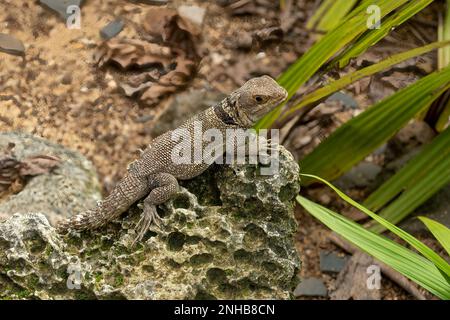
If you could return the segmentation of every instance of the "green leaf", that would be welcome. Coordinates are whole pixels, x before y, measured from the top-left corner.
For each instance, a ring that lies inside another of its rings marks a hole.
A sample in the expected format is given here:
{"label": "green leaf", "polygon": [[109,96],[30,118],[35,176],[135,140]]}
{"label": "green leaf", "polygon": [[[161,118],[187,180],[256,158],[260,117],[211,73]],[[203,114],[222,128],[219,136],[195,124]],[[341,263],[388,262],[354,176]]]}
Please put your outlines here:
{"label": "green leaf", "polygon": [[303,97],[300,103],[290,108],[282,117],[282,119],[288,116],[298,110],[306,106],[319,102],[323,99],[353,83],[363,78],[374,74],[401,62],[426,53],[434,49],[440,48],[445,46],[449,46],[450,40],[440,42],[435,42],[428,45],[397,54],[370,66],[351,73],[335,81],[333,81],[327,85],[308,94]]}
{"label": "green leaf", "polygon": [[[447,9],[445,18],[440,17],[438,25],[438,37],[439,41],[444,41],[450,39],[450,0],[447,0]],[[450,64],[450,48],[443,48],[438,51],[438,69],[442,69],[446,67]]]}
{"label": "green leaf", "polygon": [[414,252],[387,238],[374,233],[365,229],[358,224],[344,217],[301,196],[297,196],[296,200],[302,206],[311,214],[331,229],[367,253],[396,270],[429,291],[442,299],[450,299],[450,285],[436,266],[428,260]]}
{"label": "green leaf", "polygon": [[[354,6],[358,0],[334,0],[331,5],[323,14],[320,19],[316,29],[320,31],[329,31],[336,27],[342,20],[351,10]],[[324,4],[328,6],[328,0]],[[317,11],[322,11],[321,9]]]}
{"label": "green leaf", "polygon": [[417,0],[413,1],[410,1],[393,14],[381,22],[380,29],[369,30],[358,39],[354,44],[350,46],[333,61],[332,65],[336,64],[341,68],[347,65],[350,60],[351,59],[358,56],[366,51],[370,47],[377,43],[393,30],[396,27],[400,25],[412,17],[433,2],[433,0]]}
{"label": "green leaf", "polygon": [[[373,106],[341,126],[331,135],[301,161],[302,171],[321,176],[328,180],[333,180],[341,175],[367,156],[391,137],[411,119],[418,113],[425,109],[450,86],[450,66],[442,71],[431,74]],[[311,183],[311,179],[303,179],[302,184],[306,185]]]}
{"label": "green leaf", "polygon": [[426,217],[422,216],[418,217],[427,227],[430,231],[440,243],[442,246],[447,252],[450,256],[450,229],[438,222],[433,220]]}
{"label": "green leaf", "polygon": [[[352,13],[337,27],[325,35],[320,41],[315,44],[300,58],[285,71],[278,79],[278,83],[286,89],[288,93],[288,100],[292,97],[302,85],[306,83],[328,60],[358,36],[367,30],[367,16],[365,12],[367,6],[361,5],[352,11]],[[409,0],[374,0],[373,4],[379,6],[383,16],[387,15]],[[255,129],[268,128],[277,120],[282,110],[283,105],[281,105],[268,114],[255,125]]]}
{"label": "green leaf", "polygon": [[313,175],[305,174],[301,174],[302,177],[309,177],[320,181],[325,184],[331,188],[344,200],[356,208],[363,212],[382,225],[387,229],[408,243],[412,246],[425,257],[431,261],[442,271],[450,278],[450,265],[441,257],[431,249],[427,246],[411,235],[396,226],[385,219],[379,216],[366,208],[349,197],[344,193],[327,181],[319,177]]}
{"label": "green leaf", "polygon": [[308,21],[305,28],[312,30],[314,27],[332,5],[335,0],[324,0],[314,14]]}
{"label": "green leaf", "polygon": [[[450,127],[434,139],[431,143],[425,146],[422,151],[367,198],[363,205],[374,211],[378,211],[388,204],[390,204],[378,214],[395,224],[412,212],[429,198],[436,192],[450,182]],[[373,232],[381,232],[385,230],[381,225],[377,224],[370,227]]]}
{"label": "green leaf", "polygon": [[445,105],[444,109],[440,115],[438,120],[436,124],[436,129],[438,132],[442,132],[447,126],[450,119],[450,100],[448,100],[446,105]]}
{"label": "green leaf", "polygon": [[[447,0],[447,10],[446,14],[445,21],[441,19],[439,22],[438,33],[438,40],[450,40],[450,0]],[[448,100],[436,123],[435,127],[438,132],[442,132],[448,124],[450,119],[450,100]],[[438,68],[442,69],[449,65],[450,65],[450,47],[438,49]]]}

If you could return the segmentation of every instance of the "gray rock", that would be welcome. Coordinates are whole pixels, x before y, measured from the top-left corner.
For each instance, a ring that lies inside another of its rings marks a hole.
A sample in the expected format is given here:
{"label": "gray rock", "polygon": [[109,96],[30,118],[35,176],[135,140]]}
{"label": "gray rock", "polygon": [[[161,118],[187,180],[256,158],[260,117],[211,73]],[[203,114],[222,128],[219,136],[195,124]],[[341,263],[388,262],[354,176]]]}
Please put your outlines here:
{"label": "gray rock", "polygon": [[65,21],[70,14],[67,13],[67,8],[72,5],[74,5],[80,7],[83,1],[84,0],[40,0],[40,3],[44,5],[58,13]]}
{"label": "gray rock", "polygon": [[358,108],[358,104],[353,98],[353,97],[343,92],[337,92],[328,97],[327,101],[339,101],[343,103],[345,107],[354,109]]}
{"label": "gray rock", "polygon": [[73,79],[72,74],[68,72],[69,73],[64,74],[64,75],[61,80],[61,83],[65,85],[68,85],[72,83]]}
{"label": "gray rock", "polygon": [[320,254],[320,270],[323,272],[331,272],[336,273],[341,271],[344,267],[347,261],[347,257],[340,256],[333,252],[321,251]]}
{"label": "gray rock", "polygon": [[375,164],[368,162],[363,161],[354,167],[335,182],[338,187],[346,189],[356,187],[366,187],[371,185],[375,180],[378,174],[382,171],[381,167]]}
{"label": "gray rock", "polygon": [[8,34],[0,33],[0,51],[11,54],[16,55],[24,55],[25,49],[25,48],[22,42]]}
{"label": "gray rock", "polygon": [[0,299],[30,298],[47,299],[228,299],[289,299],[295,285],[300,263],[295,247],[293,237],[297,228],[293,212],[293,199],[299,190],[299,167],[285,148],[280,149],[280,173],[271,177],[260,176],[256,165],[213,166],[202,175],[192,180],[184,182],[178,195],[172,200],[157,208],[163,220],[161,229],[153,225],[139,244],[131,246],[135,236],[134,227],[139,218],[140,204],[129,209],[129,215],[96,230],[59,236],[41,213],[35,213],[14,216],[0,224]]}
{"label": "gray rock", "polygon": [[100,35],[103,39],[107,40],[112,38],[114,37],[122,31],[124,27],[124,22],[119,18],[109,23],[104,27],[100,30]]}
{"label": "gray rock", "polygon": [[234,47],[241,49],[251,49],[251,48],[253,44],[253,39],[252,35],[248,32],[242,31],[233,39],[233,43]]}
{"label": "gray rock", "polygon": [[310,296],[323,297],[327,297],[328,295],[328,291],[322,279],[312,277],[310,278],[306,278],[301,281],[297,286],[294,292],[294,296],[297,297],[305,296],[312,297]]}
{"label": "gray rock", "polygon": [[37,155],[51,155],[58,156],[61,160],[60,166],[48,174],[39,175],[31,178],[25,186],[23,190],[18,193],[0,201],[0,212],[10,216],[16,213],[43,212],[52,224],[63,218],[75,213],[83,211],[92,206],[101,198],[100,187],[96,172],[91,162],[78,153],[68,150],[61,146],[28,134],[15,132],[0,133],[0,150],[4,149],[11,142],[15,144],[14,151],[16,158],[20,161],[30,156]]}

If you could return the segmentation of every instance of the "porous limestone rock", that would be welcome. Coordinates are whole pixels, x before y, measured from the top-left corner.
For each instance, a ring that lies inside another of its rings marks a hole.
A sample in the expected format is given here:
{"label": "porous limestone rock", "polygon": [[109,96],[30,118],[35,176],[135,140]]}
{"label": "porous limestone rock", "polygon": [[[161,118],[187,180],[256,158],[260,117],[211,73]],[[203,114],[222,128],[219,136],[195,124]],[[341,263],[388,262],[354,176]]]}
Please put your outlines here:
{"label": "porous limestone rock", "polygon": [[174,199],[157,208],[163,220],[161,228],[152,226],[142,241],[132,246],[136,235],[134,227],[139,218],[141,204],[133,205],[122,218],[97,230],[59,236],[41,213],[17,214],[0,224],[0,298],[83,299],[290,299],[292,295],[300,265],[293,239],[297,226],[293,213],[293,200],[299,189],[299,168],[289,152],[280,146],[280,172],[272,176],[259,175],[259,165],[214,165],[198,178],[182,182],[181,190]]}
{"label": "porous limestone rock", "polygon": [[59,157],[61,161],[58,167],[49,173],[35,176],[30,179],[19,193],[11,195],[4,199],[0,199],[0,220],[15,213],[21,213],[40,212],[44,213],[52,225],[61,219],[69,216],[74,213],[82,212],[95,205],[97,201],[101,199],[100,186],[96,171],[91,162],[78,153],[46,140],[26,133],[14,132],[0,132],[0,150],[4,150],[10,142],[15,144],[13,151],[19,161],[31,156],[42,155],[50,155]]}

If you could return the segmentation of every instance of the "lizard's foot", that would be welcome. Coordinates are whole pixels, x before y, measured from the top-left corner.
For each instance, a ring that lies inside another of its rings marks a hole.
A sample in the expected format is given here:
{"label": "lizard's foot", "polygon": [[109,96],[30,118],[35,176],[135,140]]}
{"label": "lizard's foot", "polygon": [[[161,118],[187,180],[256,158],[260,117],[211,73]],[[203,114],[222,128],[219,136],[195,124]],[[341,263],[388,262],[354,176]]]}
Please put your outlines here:
{"label": "lizard's foot", "polygon": [[151,205],[147,204],[144,203],[144,206],[142,214],[140,219],[136,225],[136,230],[138,234],[133,243],[134,244],[138,241],[142,240],[143,237],[153,222],[156,226],[160,227],[161,223],[161,219],[158,214],[155,205]]}

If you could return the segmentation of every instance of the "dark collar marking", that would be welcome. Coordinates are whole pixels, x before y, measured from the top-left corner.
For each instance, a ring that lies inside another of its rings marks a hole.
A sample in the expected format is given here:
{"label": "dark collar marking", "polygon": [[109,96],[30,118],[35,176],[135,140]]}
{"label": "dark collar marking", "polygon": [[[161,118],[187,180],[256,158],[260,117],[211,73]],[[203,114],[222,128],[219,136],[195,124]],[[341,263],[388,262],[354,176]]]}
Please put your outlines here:
{"label": "dark collar marking", "polygon": [[[218,104],[214,106],[214,111],[217,117],[224,123],[228,125],[237,125],[237,124],[233,118],[225,111],[221,103],[218,103]],[[229,103],[228,99],[227,102],[228,103]]]}

